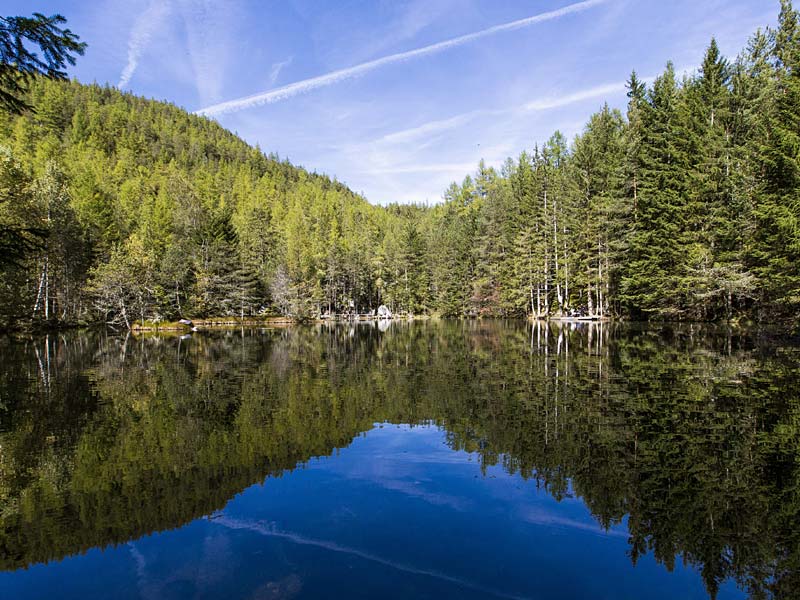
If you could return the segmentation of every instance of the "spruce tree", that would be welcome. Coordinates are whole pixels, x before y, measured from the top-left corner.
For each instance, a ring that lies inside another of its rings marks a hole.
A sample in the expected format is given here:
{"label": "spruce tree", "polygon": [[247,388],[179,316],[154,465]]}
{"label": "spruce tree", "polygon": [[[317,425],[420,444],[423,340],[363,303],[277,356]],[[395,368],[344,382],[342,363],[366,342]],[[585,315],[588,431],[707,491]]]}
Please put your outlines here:
{"label": "spruce tree", "polygon": [[753,270],[759,278],[764,301],[773,307],[780,314],[800,320],[800,238],[800,26],[797,13],[789,0],[782,0],[778,29],[773,34],[774,78],[764,105],[759,114],[761,136],[757,143],[754,159],[758,165],[759,179],[755,193],[754,212],[756,226],[753,242]]}
{"label": "spruce tree", "polygon": [[664,74],[657,78],[645,101],[641,103],[641,138],[639,152],[641,164],[640,180],[637,185],[637,198],[635,210],[636,228],[631,240],[629,264],[622,282],[622,301],[634,316],[674,317],[679,315],[683,306],[680,281],[678,273],[682,262],[682,249],[680,239],[685,217],[684,203],[686,159],[679,142],[680,136],[678,117],[679,91],[673,66],[669,63]]}

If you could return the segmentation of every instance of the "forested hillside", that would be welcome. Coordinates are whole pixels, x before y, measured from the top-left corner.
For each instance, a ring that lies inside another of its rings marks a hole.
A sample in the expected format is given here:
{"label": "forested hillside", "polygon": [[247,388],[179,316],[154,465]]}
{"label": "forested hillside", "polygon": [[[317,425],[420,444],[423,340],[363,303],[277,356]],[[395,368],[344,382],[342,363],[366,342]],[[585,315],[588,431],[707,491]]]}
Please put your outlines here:
{"label": "forested hillside", "polygon": [[36,109],[19,116],[0,114],[0,225],[28,231],[30,248],[19,256],[5,255],[0,276],[0,324],[108,321],[130,326],[135,320],[275,313],[312,317],[327,312],[366,311],[386,302],[396,313],[549,317],[568,314],[637,318],[716,320],[746,319],[797,322],[800,318],[800,24],[789,0],[782,1],[778,28],[756,33],[736,60],[724,59],[713,40],[695,73],[679,77],[671,65],[652,83],[630,76],[627,114],[604,107],[571,143],[557,132],[544,144],[495,169],[486,167],[447,190],[440,205],[375,207],[339,183],[262,154],[216,124],[167,104],[138,98],[109,88],[36,79],[26,101]]}
{"label": "forested hillside", "polygon": [[107,88],[39,79],[32,85],[30,102],[37,110],[18,117],[0,113],[0,184],[5,202],[0,203],[2,223],[45,232],[45,237],[30,236],[34,251],[3,270],[0,304],[4,322],[100,320],[129,324],[138,319],[273,312],[310,315],[348,299],[361,306],[377,302],[381,289],[392,286],[391,278],[381,273],[385,263],[376,253],[404,220],[399,212],[375,208],[341,184],[268,157],[213,122],[166,104],[142,99]]}

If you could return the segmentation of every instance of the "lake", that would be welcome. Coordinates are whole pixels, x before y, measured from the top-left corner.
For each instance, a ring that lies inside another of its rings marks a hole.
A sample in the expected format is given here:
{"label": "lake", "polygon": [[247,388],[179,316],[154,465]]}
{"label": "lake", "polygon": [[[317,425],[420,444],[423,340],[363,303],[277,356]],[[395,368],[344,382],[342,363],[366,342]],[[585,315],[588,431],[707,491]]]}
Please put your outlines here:
{"label": "lake", "polygon": [[287,598],[501,598],[618,599],[791,598],[800,588],[800,345],[783,337],[707,326],[435,321],[200,332],[191,336],[139,336],[97,331],[0,340],[0,598],[238,598],[252,600]]}

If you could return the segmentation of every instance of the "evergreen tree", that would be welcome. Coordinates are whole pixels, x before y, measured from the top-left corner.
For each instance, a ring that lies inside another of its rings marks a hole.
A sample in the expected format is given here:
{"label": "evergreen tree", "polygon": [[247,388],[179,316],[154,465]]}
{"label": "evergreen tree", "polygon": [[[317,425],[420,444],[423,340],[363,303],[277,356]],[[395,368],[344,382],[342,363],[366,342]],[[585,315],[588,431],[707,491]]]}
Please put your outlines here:
{"label": "evergreen tree", "polygon": [[579,288],[576,303],[581,306],[585,305],[588,313],[606,316],[610,311],[610,300],[618,293],[620,268],[625,258],[619,246],[614,244],[614,240],[624,238],[629,216],[622,205],[624,149],[623,134],[625,125],[621,113],[610,110],[607,105],[600,112],[592,116],[583,135],[576,140],[573,154],[572,173],[575,180],[578,211],[576,215],[573,247],[574,253],[574,287]]}
{"label": "evergreen tree", "polygon": [[[0,17],[0,110],[20,113],[33,107],[24,100],[27,87],[33,77],[39,75],[55,79],[66,79],[67,75],[64,70],[67,64],[75,65],[75,55],[83,55],[87,44],[79,42],[79,37],[68,29],[58,27],[67,21],[61,14],[47,17],[40,13],[35,13],[30,17]],[[42,56],[28,47],[30,45],[38,48]]]}
{"label": "evergreen tree", "polygon": [[753,270],[760,280],[763,300],[773,306],[779,313],[797,316],[800,305],[800,271],[797,267],[800,262],[800,26],[797,13],[789,0],[782,0],[778,29],[773,34],[774,75],[765,104],[761,106],[758,116],[760,124],[755,156],[759,176],[754,203],[755,229],[753,243]]}
{"label": "evergreen tree", "polygon": [[679,315],[685,307],[679,273],[683,258],[680,237],[686,214],[684,201],[686,164],[686,156],[679,142],[681,138],[678,119],[679,90],[673,66],[670,62],[664,74],[657,78],[645,102],[641,104],[642,135],[639,152],[641,170],[635,210],[636,229],[631,239],[629,263],[622,281],[621,300],[633,314],[665,317]]}

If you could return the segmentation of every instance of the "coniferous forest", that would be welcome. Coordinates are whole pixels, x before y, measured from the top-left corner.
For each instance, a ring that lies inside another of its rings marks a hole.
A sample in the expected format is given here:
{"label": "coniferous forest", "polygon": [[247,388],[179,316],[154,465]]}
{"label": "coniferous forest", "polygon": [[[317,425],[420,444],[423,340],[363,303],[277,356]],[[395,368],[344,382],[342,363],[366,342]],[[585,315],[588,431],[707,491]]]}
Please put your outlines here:
{"label": "coniferous forest", "polygon": [[166,103],[143,99],[106,87],[35,77],[26,90],[27,111],[0,111],[0,226],[31,235],[23,253],[4,252],[0,267],[0,326],[107,322],[130,327],[136,320],[172,320],[182,317],[281,314],[308,319],[327,313],[366,312],[386,303],[395,313],[540,318],[573,315],[637,319],[780,322],[795,327],[800,321],[800,18],[789,0],[782,0],[777,28],[756,32],[738,57],[724,58],[713,39],[695,73],[677,74],[670,63],[652,83],[630,75],[626,112],[603,106],[571,142],[559,133],[497,169],[484,166],[447,190],[441,204],[375,206],[334,179],[301,169],[247,144],[212,121]]}

